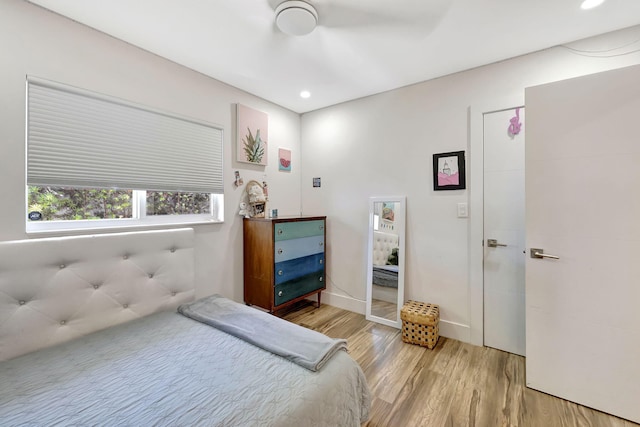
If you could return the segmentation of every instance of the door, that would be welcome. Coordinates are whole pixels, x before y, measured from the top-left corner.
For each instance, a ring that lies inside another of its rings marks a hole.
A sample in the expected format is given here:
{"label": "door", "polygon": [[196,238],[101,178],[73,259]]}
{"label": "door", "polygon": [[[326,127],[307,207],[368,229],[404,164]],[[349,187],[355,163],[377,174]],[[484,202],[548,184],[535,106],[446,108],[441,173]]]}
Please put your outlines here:
{"label": "door", "polygon": [[484,345],[520,355],[525,355],[525,257],[523,253],[525,246],[524,215],[524,108],[512,109],[484,114],[483,122],[484,160]]}
{"label": "door", "polygon": [[527,119],[526,172],[526,222],[527,252],[535,247],[560,259],[526,257],[526,380],[529,387],[640,423],[640,141],[637,124],[640,117],[640,66],[636,66],[526,89]]}

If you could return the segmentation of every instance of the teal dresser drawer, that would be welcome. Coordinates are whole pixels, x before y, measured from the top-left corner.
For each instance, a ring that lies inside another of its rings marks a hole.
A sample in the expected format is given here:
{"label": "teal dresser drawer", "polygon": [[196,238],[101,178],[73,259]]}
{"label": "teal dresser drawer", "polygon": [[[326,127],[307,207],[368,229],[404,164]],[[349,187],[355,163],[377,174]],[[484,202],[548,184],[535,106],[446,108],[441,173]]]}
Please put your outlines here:
{"label": "teal dresser drawer", "polygon": [[275,243],[274,249],[275,247],[274,259],[276,263],[298,258],[304,257],[324,252],[324,235],[321,235],[280,241]]}
{"label": "teal dresser drawer", "polygon": [[325,287],[323,272],[317,272],[275,286],[275,305],[277,306],[296,298],[317,290]]}
{"label": "teal dresser drawer", "polygon": [[279,241],[314,236],[324,236],[325,222],[324,220],[313,220],[311,221],[295,221],[278,223],[274,224],[274,237],[275,241]]}

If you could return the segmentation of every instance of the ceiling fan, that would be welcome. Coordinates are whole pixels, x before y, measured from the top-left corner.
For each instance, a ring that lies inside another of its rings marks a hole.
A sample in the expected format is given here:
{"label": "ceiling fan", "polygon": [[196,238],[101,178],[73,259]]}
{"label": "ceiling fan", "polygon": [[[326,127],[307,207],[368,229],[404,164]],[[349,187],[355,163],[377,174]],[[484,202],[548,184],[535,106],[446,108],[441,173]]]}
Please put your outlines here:
{"label": "ceiling fan", "polygon": [[318,26],[333,28],[376,27],[401,27],[405,29],[410,26],[417,26],[429,32],[442,17],[451,4],[452,0],[433,0],[426,2],[422,0],[403,0],[391,2],[384,0],[371,0],[364,2],[357,0],[268,0],[275,13],[275,25],[283,33],[294,36],[302,36],[310,33]]}
{"label": "ceiling fan", "polygon": [[308,34],[317,26],[318,16],[316,9],[310,4],[303,1],[295,0],[285,0],[277,6],[275,11],[276,17],[276,25],[283,33],[295,36],[300,36]]}

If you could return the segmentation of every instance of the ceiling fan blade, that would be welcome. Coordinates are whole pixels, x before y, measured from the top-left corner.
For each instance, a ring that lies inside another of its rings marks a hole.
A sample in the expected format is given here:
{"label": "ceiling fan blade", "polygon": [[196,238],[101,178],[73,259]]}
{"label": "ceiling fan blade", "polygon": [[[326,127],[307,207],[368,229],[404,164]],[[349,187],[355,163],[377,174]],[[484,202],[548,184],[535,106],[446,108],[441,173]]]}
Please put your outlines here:
{"label": "ceiling fan blade", "polygon": [[[346,29],[372,29],[379,30],[390,29],[397,30],[400,26],[405,31],[412,31],[429,32],[435,28],[452,4],[452,0],[397,0],[393,2],[386,0],[369,0],[365,2],[361,0],[302,0],[314,7],[318,14],[318,26],[327,28]],[[275,11],[278,6],[286,0],[267,0],[270,7]],[[274,25],[274,32],[278,31]]]}
{"label": "ceiling fan blade", "polygon": [[275,10],[279,4],[286,0],[267,0],[267,2],[271,8],[275,11]]}
{"label": "ceiling fan blade", "polygon": [[440,0],[420,1],[408,0],[391,2],[385,1],[371,1],[367,2],[338,0],[328,1],[311,2],[318,12],[318,24],[325,27],[334,28],[344,28],[375,27],[379,28],[405,26],[418,27],[428,29],[432,29],[444,15],[451,4],[451,0]]}
{"label": "ceiling fan blade", "polygon": [[390,25],[393,23],[398,23],[398,17],[385,15],[375,11],[363,10],[359,8],[336,4],[335,3],[321,6],[317,8],[319,17],[318,24],[328,28],[363,27],[385,25]]}

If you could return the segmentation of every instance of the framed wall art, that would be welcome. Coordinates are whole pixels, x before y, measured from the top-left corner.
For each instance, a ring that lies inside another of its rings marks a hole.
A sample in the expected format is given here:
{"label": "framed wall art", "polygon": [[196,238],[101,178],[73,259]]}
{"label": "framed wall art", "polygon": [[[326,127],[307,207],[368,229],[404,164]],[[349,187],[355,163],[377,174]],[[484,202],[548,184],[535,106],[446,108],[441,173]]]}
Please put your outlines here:
{"label": "framed wall art", "polygon": [[279,171],[291,172],[291,151],[287,149],[280,148],[279,151]]}
{"label": "framed wall art", "polygon": [[435,191],[448,190],[457,190],[466,188],[465,164],[465,151],[452,152],[435,154],[433,156],[433,179]]}
{"label": "framed wall art", "polygon": [[268,115],[265,113],[237,103],[237,162],[249,163],[266,166],[268,158]]}

